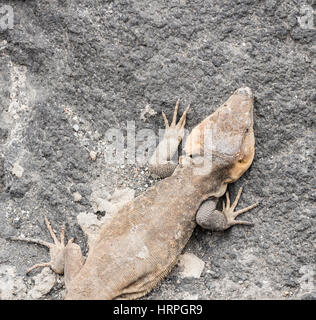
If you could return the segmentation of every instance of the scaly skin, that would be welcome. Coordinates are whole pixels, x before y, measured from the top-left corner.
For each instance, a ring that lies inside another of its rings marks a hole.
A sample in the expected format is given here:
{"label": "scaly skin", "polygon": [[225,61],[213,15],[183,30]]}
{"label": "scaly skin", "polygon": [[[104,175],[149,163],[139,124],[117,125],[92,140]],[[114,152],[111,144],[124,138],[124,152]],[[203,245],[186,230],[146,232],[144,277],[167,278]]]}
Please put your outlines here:
{"label": "scaly skin", "polygon": [[[216,201],[225,193],[228,183],[235,181],[250,167],[254,154],[254,142],[252,113],[253,97],[249,88],[240,88],[221,107],[193,130],[185,146],[186,156],[180,158],[179,164],[171,176],[161,181],[136,198],[125,205],[103,225],[85,263],[84,264],[79,247],[70,240],[66,246],[54,239],[55,244],[61,250],[58,255],[64,254],[64,269],[67,291],[66,299],[134,299],[144,295],[163,279],[177,262],[178,258],[196,226],[196,220],[203,226],[212,230],[224,230],[237,223],[248,224],[247,222],[234,220],[237,215],[246,211],[255,206],[234,212],[240,193],[231,207],[228,195],[226,193],[226,204],[222,212],[216,211],[213,204],[212,211],[205,210],[197,211],[203,202],[210,197]],[[165,138],[170,142],[163,142],[158,149],[159,153],[166,154],[161,148],[171,142],[174,151],[183,137],[182,131],[185,121],[185,116],[181,118],[178,124],[175,123],[176,111],[170,128],[177,129],[173,135],[168,131]],[[55,268],[53,255],[49,264],[58,273],[62,267]],[[163,160],[163,166],[167,165],[172,155],[168,154]],[[159,161],[151,161],[151,165],[160,167]],[[170,127],[164,116],[166,127]],[[212,140],[208,139],[210,131]]]}
{"label": "scaly skin", "polygon": [[[102,229],[99,234],[95,245],[89,253],[85,264],[79,273],[70,284],[66,299],[102,299],[125,298],[135,298],[146,293],[170,271],[190,237],[196,225],[195,214],[201,203],[208,194],[218,190],[221,180],[215,171],[208,177],[213,180],[214,184],[201,184],[200,179],[192,177],[192,167],[178,169],[171,177],[166,178],[120,209]],[[177,196],[170,197],[172,193],[181,195],[181,202]],[[113,276],[114,269],[117,276]]]}

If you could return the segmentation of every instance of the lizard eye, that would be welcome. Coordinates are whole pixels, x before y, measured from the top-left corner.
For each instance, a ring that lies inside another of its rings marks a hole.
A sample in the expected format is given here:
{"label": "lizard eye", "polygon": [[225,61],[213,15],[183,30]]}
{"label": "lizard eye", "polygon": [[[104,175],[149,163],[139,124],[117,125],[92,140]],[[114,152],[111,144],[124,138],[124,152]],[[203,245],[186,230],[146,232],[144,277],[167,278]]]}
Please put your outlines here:
{"label": "lizard eye", "polygon": [[200,156],[199,154],[193,154],[189,155],[190,158],[194,159]]}

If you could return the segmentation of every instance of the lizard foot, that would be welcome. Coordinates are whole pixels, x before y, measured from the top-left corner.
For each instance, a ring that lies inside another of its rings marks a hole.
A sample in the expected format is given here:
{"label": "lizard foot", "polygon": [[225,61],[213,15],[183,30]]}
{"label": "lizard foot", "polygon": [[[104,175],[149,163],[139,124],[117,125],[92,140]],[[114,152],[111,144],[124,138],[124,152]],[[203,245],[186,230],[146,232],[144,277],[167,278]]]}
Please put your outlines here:
{"label": "lizard foot", "polygon": [[171,160],[178,151],[178,147],[184,135],[184,128],[186,121],[186,115],[189,110],[190,106],[188,106],[182,115],[178,123],[176,123],[180,100],[178,99],[175,107],[172,120],[170,126],[164,111],[162,114],[164,120],[165,126],[165,130],[164,134],[163,139],[159,144],[149,161],[149,169],[151,173],[161,178],[171,176],[178,164]]}
{"label": "lizard foot", "polygon": [[[50,234],[53,239],[54,243],[50,243],[39,239],[28,238],[12,237],[7,238],[10,240],[15,240],[28,242],[35,243],[42,245],[49,248],[50,256],[51,259],[50,262],[36,264],[30,268],[26,272],[27,274],[33,270],[40,267],[50,267],[55,273],[62,274],[64,271],[64,252],[65,248],[64,241],[65,237],[64,236],[64,227],[62,227],[60,241],[57,238],[47,218],[45,216],[45,221],[48,231],[49,229]],[[73,242],[73,238],[69,240],[69,244]]]}
{"label": "lizard foot", "polygon": [[167,118],[164,112],[162,110],[162,114],[164,121],[166,129],[166,133],[172,132],[173,130],[173,134],[178,133],[178,136],[179,142],[182,140],[184,131],[184,127],[186,122],[186,117],[188,110],[189,112],[190,105],[188,105],[188,106],[182,115],[178,123],[176,123],[177,117],[180,101],[180,99],[178,99],[175,107],[171,124],[169,125]]}
{"label": "lizard foot", "polygon": [[232,205],[230,207],[230,200],[229,193],[227,190],[226,195],[226,206],[223,200],[223,208],[222,212],[225,216],[227,220],[227,223],[228,227],[238,224],[249,225],[253,225],[253,223],[246,221],[239,220],[235,220],[235,218],[239,215],[248,211],[258,206],[259,204],[260,203],[256,203],[252,205],[234,212],[234,210],[237,205],[242,192],[242,186],[239,190],[237,195]]}

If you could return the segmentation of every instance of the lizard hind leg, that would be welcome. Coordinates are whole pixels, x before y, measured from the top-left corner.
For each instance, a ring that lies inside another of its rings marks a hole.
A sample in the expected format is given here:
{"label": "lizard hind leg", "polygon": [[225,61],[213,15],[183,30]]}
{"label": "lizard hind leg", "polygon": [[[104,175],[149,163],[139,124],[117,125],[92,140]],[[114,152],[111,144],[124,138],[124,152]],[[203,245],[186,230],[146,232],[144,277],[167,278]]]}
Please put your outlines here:
{"label": "lizard hind leg", "polygon": [[253,225],[252,223],[245,221],[234,219],[239,215],[250,210],[258,205],[258,203],[256,203],[243,209],[236,211],[234,211],[238,203],[238,201],[242,192],[242,188],[240,188],[236,197],[232,205],[230,205],[230,200],[228,190],[226,193],[226,205],[223,201],[223,207],[222,211],[216,210],[216,205],[217,201],[211,198],[202,203],[202,204],[198,210],[196,217],[196,221],[202,228],[207,229],[213,231],[223,231],[229,228],[234,225],[238,224],[247,225]]}
{"label": "lizard hind leg", "polygon": [[8,237],[8,240],[13,240],[22,241],[39,244],[49,248],[50,256],[50,262],[36,264],[28,269],[26,272],[27,274],[36,268],[49,266],[55,273],[62,274],[64,271],[64,251],[65,247],[64,242],[64,227],[62,227],[60,239],[60,242],[57,238],[47,218],[45,217],[45,221],[48,231],[49,229],[50,234],[53,239],[54,243],[47,242],[39,239],[30,238],[12,237]]}

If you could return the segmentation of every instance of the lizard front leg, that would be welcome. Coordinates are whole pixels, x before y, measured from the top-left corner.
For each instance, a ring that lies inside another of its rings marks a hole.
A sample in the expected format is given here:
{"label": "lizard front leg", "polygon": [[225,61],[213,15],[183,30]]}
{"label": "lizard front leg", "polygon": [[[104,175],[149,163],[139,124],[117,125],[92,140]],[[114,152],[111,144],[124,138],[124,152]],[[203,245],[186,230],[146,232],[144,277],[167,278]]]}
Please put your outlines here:
{"label": "lizard front leg", "polygon": [[167,118],[163,111],[162,114],[164,119],[165,127],[165,131],[163,139],[159,144],[153,154],[149,161],[149,169],[151,173],[163,178],[171,176],[178,164],[173,161],[172,160],[184,135],[184,128],[186,121],[186,115],[189,109],[189,105],[185,110],[178,123],[176,123],[177,116],[180,100],[178,100],[176,104],[171,124],[169,125]]}
{"label": "lizard front leg", "polygon": [[64,226],[62,229],[60,237],[60,242],[57,238],[46,216],[44,219],[48,230],[54,242],[52,243],[48,242],[38,239],[30,238],[12,237],[8,237],[8,240],[13,240],[29,242],[38,244],[49,248],[50,257],[50,261],[48,262],[36,264],[28,269],[26,272],[28,274],[33,270],[40,267],[49,267],[56,273],[65,275],[65,281],[66,287],[74,276],[79,272],[84,263],[84,260],[80,248],[77,244],[73,243],[73,237],[69,240],[66,246],[65,245]]}
{"label": "lizard front leg", "polygon": [[242,188],[240,188],[236,197],[232,205],[230,207],[230,200],[228,190],[226,193],[226,205],[223,200],[223,207],[222,211],[216,210],[217,198],[212,198],[205,201],[200,207],[197,213],[196,217],[196,221],[202,228],[207,229],[213,231],[223,231],[234,225],[238,224],[249,225],[254,225],[251,223],[246,221],[238,220],[234,220],[237,216],[250,210],[259,205],[256,203],[243,209],[236,211],[234,211],[237,205],[242,192]]}

